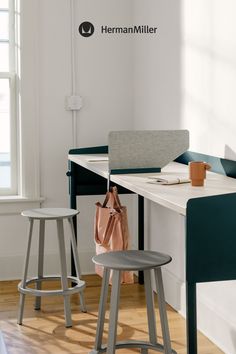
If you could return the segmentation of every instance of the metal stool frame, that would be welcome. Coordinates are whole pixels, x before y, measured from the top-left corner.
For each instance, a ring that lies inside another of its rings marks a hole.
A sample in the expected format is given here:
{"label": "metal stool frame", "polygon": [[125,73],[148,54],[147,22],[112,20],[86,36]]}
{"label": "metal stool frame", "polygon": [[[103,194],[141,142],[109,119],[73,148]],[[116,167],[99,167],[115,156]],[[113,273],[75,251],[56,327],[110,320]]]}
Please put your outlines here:
{"label": "metal stool frame", "polygon": [[[98,321],[94,348],[89,354],[93,354],[105,353],[114,354],[116,349],[127,348],[140,348],[142,354],[147,354],[149,349],[155,350],[167,354],[176,354],[175,350],[171,349],[171,343],[170,339],[164,292],[161,267],[157,267],[149,269],[144,269],[144,282],[147,308],[147,312],[149,335],[149,342],[132,340],[119,342],[116,342],[117,328],[118,312],[121,281],[120,283],[121,273],[124,269],[116,269],[104,267],[104,271],[100,299],[98,315]],[[154,275],[157,291],[157,295],[163,339],[163,345],[157,342],[155,313],[153,293],[151,282],[151,271],[154,270]],[[113,271],[111,295],[110,308],[109,324],[108,341],[107,345],[102,345],[102,341],[104,326],[106,307],[109,285],[109,278],[111,269]]]}
{"label": "metal stool frame", "polygon": [[[25,295],[28,294],[36,296],[35,305],[35,310],[41,310],[41,296],[51,296],[60,295],[64,297],[64,308],[66,327],[71,327],[72,325],[70,301],[70,295],[77,293],[79,293],[80,299],[81,310],[86,313],[86,309],[83,291],[85,287],[85,282],[80,279],[80,271],[79,260],[73,224],[72,217],[64,217],[68,220],[70,227],[70,236],[76,271],[76,277],[67,276],[66,255],[65,248],[63,217],[54,217],[52,219],[57,221],[57,230],[59,249],[61,272],[61,276],[43,276],[44,252],[45,228],[45,219],[40,218],[39,235],[38,262],[38,273],[37,277],[27,279],[28,270],[30,255],[31,244],[33,232],[34,217],[29,217],[29,223],[28,242],[25,260],[22,280],[18,285],[18,289],[20,293],[19,310],[17,323],[21,325],[23,320],[23,316],[25,299]],[[42,281],[56,280],[57,279],[61,279],[61,283],[62,289],[56,290],[41,290]],[[68,287],[68,280],[70,280],[76,285],[73,287]],[[35,289],[28,287],[30,283],[35,283]]]}

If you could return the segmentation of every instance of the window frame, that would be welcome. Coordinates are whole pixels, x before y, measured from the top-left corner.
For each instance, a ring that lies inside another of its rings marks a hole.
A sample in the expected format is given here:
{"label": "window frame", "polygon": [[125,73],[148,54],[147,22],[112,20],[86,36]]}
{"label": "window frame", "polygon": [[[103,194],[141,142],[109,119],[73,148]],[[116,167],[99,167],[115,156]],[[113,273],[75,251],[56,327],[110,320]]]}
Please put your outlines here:
{"label": "window frame", "polygon": [[17,189],[18,193],[14,195],[0,195],[0,215],[18,215],[23,210],[27,208],[39,208],[45,199],[40,193],[40,169],[39,146],[39,90],[40,76],[39,71],[40,67],[39,62],[39,26],[40,0],[14,0],[15,10],[15,31],[15,47],[16,69],[14,82],[16,93],[16,112],[15,116],[16,122],[16,147],[17,151],[16,155],[17,159]]}
{"label": "window frame", "polygon": [[0,188],[0,196],[13,195],[18,195],[18,183],[17,178],[18,174],[17,170],[18,165],[17,148],[17,102],[16,79],[16,67],[17,67],[15,51],[15,45],[17,36],[15,22],[15,0],[9,0],[9,8],[0,8],[0,12],[8,12],[9,16],[9,40],[0,40],[1,43],[8,43],[9,47],[9,70],[7,71],[0,72],[0,79],[9,79],[10,111],[10,168],[11,184],[10,188]]}

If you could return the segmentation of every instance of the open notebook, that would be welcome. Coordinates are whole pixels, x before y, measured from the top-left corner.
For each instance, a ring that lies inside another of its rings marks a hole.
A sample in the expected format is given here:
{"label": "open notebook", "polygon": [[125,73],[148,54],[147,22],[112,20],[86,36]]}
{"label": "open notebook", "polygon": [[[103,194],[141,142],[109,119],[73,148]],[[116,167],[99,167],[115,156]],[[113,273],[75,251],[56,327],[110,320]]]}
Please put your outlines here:
{"label": "open notebook", "polygon": [[147,182],[149,183],[163,185],[171,185],[176,184],[189,183],[190,181],[190,179],[186,177],[173,176],[167,175],[163,175],[159,177],[157,176],[149,176],[150,181]]}

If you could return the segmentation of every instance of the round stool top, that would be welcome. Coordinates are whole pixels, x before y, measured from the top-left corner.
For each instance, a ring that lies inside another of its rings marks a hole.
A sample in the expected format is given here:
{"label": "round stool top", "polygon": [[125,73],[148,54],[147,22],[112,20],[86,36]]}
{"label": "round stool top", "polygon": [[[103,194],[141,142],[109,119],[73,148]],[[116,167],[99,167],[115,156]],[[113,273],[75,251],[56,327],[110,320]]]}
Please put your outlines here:
{"label": "round stool top", "polygon": [[36,209],[26,210],[21,213],[22,216],[25,216],[29,218],[36,219],[48,219],[46,220],[60,219],[72,217],[78,214],[79,212],[78,210],[63,208],[38,208],[40,209]]}
{"label": "round stool top", "polygon": [[153,251],[131,250],[126,251],[118,251],[105,253],[94,256],[92,259],[95,264],[108,268],[118,270],[143,270],[155,268],[166,264],[171,262],[172,258],[168,255],[161,253]]}

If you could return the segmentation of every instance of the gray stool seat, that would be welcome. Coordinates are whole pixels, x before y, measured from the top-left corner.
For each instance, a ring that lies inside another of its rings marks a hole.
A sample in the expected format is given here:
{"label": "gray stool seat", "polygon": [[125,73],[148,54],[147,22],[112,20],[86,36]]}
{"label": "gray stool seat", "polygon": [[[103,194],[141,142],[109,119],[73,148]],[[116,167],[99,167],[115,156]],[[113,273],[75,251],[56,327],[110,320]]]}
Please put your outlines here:
{"label": "gray stool seat", "polygon": [[[18,289],[20,293],[20,299],[18,319],[18,324],[22,324],[24,307],[25,295],[29,294],[30,295],[36,296],[35,305],[35,310],[41,310],[41,296],[50,296],[61,295],[64,299],[64,307],[66,326],[71,328],[72,324],[70,302],[70,295],[77,293],[79,293],[81,307],[83,312],[86,312],[83,291],[85,288],[85,282],[80,279],[80,273],[79,260],[72,218],[79,213],[77,210],[64,208],[42,208],[40,209],[36,209],[23,211],[21,215],[27,217],[29,220],[29,231],[28,242],[25,261],[22,281],[18,285]],[[55,220],[57,224],[57,232],[59,248],[59,253],[61,269],[61,274],[58,276],[50,275],[44,276],[43,272],[44,262],[45,221]],[[27,278],[33,229],[34,220],[39,220],[39,237],[38,260],[38,272],[37,277]],[[70,228],[70,237],[74,259],[76,272],[76,277],[67,276],[66,253],[64,235],[64,226],[63,222],[64,218],[68,220]],[[61,289],[57,290],[42,290],[42,282],[47,281],[56,280],[61,279]],[[68,287],[68,280],[74,283],[73,287]],[[35,284],[35,289],[27,285]]]}
{"label": "gray stool seat", "polygon": [[21,213],[21,215],[29,218],[36,219],[55,220],[73,217],[79,213],[78,210],[71,209],[65,208],[38,208],[40,209],[36,209],[26,210]]}
{"label": "gray stool seat", "polygon": [[95,256],[92,259],[95,264],[111,269],[124,270],[130,271],[131,270],[138,270],[153,269],[164,265],[168,263],[172,260],[170,256],[162,253],[152,251],[131,250],[127,251],[120,251],[105,253]]}
{"label": "gray stool seat", "polygon": [[[158,252],[150,251],[144,251],[130,250],[128,251],[121,251],[105,253],[93,257],[93,262],[98,265],[103,266],[104,270],[102,284],[98,315],[98,319],[94,349],[89,354],[96,354],[103,353],[114,354],[116,349],[127,348],[140,348],[142,354],[147,354],[149,349],[161,352],[167,354],[177,354],[171,347],[165,301],[161,267],[172,260],[170,256]],[[118,312],[121,278],[122,271],[129,271],[132,270],[144,270],[144,282],[147,308],[147,312],[149,335],[149,341],[143,341],[129,340],[120,342],[116,342],[117,328]],[[158,304],[160,316],[163,340],[163,345],[157,342],[156,325],[155,312],[153,294],[151,283],[151,271],[153,271],[158,295]],[[105,318],[106,306],[108,294],[110,271],[113,271],[109,322],[108,343],[103,346],[102,342]]]}

